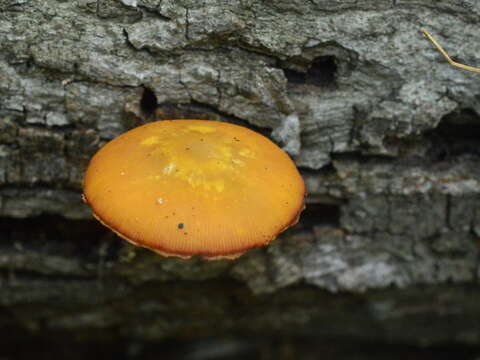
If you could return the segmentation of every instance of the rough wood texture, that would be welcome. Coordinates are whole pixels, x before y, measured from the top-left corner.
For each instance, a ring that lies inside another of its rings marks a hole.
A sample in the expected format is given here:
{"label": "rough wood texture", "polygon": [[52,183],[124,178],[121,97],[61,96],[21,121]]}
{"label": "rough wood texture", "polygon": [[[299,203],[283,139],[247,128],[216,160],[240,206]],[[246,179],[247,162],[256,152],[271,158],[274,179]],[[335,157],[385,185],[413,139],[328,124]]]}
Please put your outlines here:
{"label": "rough wood texture", "polygon": [[[366,339],[420,345],[441,343],[480,345],[480,295],[478,291],[480,222],[480,76],[450,67],[420,32],[421,27],[430,30],[458,62],[480,66],[479,24],[480,4],[477,0],[445,1],[362,0],[358,1],[157,0],[119,1],[0,0],[0,331],[33,339],[55,333],[82,343],[126,341],[155,341],[167,338],[232,333]],[[289,152],[301,168],[309,189],[308,206],[301,223],[265,249],[254,251],[234,262],[182,261],[162,258],[113,237],[92,220],[80,197],[82,175],[89,158],[101,144],[130,128],[156,118],[209,118],[247,125],[271,137]]]}

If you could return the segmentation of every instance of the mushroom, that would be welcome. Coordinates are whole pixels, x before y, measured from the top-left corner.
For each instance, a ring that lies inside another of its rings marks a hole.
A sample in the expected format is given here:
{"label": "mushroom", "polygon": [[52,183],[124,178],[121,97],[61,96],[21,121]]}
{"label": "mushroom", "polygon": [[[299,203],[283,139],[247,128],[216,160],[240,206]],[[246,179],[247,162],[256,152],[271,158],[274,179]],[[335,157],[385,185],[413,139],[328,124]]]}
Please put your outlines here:
{"label": "mushroom", "polygon": [[150,249],[161,255],[187,258],[198,255],[210,260],[223,258],[234,259],[250,249],[267,245],[280,233],[297,222],[304,207],[305,185],[294,163],[287,154],[266,137],[244,127],[228,123],[202,120],[164,120],[151,123],[132,129],[104,145],[91,160],[84,178],[84,200],[92,209],[94,215],[100,222],[131,243]]}

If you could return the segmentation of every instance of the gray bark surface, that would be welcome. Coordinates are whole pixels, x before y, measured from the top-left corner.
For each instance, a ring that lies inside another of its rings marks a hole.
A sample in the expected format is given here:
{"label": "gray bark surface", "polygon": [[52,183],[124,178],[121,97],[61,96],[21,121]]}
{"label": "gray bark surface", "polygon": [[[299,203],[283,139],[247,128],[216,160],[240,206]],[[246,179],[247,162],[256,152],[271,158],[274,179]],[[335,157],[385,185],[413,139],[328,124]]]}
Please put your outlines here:
{"label": "gray bark surface", "polygon": [[[447,344],[480,346],[479,238],[480,234],[480,76],[451,67],[419,31],[427,28],[459,62],[480,67],[479,1],[376,0],[341,1],[173,0],[103,1],[0,0],[0,332],[17,331],[32,340],[49,334],[70,335],[83,343],[121,340],[152,342],[173,337],[186,338],[198,335],[240,334],[348,338],[416,346]],[[167,259],[127,244],[93,221],[80,196],[82,176],[89,159],[102,144],[131,128],[154,119],[195,118],[228,121],[248,126],[271,137],[296,160],[308,187],[307,207],[299,224],[280,236],[268,248],[253,250],[234,262]]]}

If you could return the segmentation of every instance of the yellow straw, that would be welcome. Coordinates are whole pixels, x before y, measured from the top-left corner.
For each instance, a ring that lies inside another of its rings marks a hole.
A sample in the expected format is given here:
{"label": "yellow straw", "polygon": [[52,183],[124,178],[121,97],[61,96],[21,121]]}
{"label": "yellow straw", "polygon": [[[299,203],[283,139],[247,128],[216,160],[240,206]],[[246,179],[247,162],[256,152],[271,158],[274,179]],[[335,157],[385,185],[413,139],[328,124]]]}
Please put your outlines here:
{"label": "yellow straw", "polygon": [[433,37],[427,30],[421,30],[424,35],[433,43],[438,50],[446,59],[452,66],[469,71],[473,72],[480,73],[480,68],[470,66],[459,63],[452,60],[447,53],[442,47]]}

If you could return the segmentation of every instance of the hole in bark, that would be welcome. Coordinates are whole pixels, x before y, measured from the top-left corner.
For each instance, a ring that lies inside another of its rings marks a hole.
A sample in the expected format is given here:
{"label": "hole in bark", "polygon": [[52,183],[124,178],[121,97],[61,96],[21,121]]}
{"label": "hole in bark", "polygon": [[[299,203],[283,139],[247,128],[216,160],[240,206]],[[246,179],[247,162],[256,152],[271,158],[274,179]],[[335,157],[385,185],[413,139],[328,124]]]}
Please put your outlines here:
{"label": "hole in bark", "polygon": [[334,84],[335,80],[337,69],[336,61],[334,56],[322,56],[315,59],[307,73],[307,79],[313,83],[319,86],[328,86]]}
{"label": "hole in bark", "polygon": [[[97,261],[99,254],[99,249],[105,242],[115,237],[108,237],[110,231],[97,222],[92,220],[80,220],[66,219],[60,216],[52,215],[43,215],[36,217],[21,219],[10,218],[4,217],[0,218],[0,234],[2,234],[3,246],[0,245],[2,249],[9,252],[16,251],[20,253],[24,250],[34,251],[39,253],[60,255],[69,258],[80,258],[86,261]],[[114,241],[108,244],[104,260],[108,261],[116,259],[120,246],[122,240],[118,240],[118,242]],[[16,250],[11,250],[13,246]]]}
{"label": "hole in bark", "polygon": [[305,84],[306,82],[307,74],[289,69],[283,69],[285,77],[286,77],[288,82],[294,84]]}
{"label": "hole in bark", "polygon": [[467,154],[472,155],[480,156],[480,120],[478,115],[471,109],[464,109],[448,114],[442,119],[437,128],[427,133],[427,137],[431,140],[431,147],[429,151],[430,157],[435,160],[440,161],[450,158]]}
{"label": "hole in bark", "polygon": [[288,81],[289,82],[295,84],[308,84],[323,87],[327,87],[335,84],[337,70],[337,66],[335,56],[321,56],[314,59],[306,73],[301,72],[289,69],[284,69],[284,73]]}
{"label": "hole in bark", "polygon": [[148,88],[144,87],[144,89],[140,103],[141,110],[142,110],[146,115],[151,116],[154,114],[156,109],[158,105],[157,98],[154,92]]}
{"label": "hole in bark", "polygon": [[340,223],[340,204],[326,203],[311,203],[307,204],[305,210],[302,212],[300,220],[301,226],[304,228],[312,228],[313,226],[322,224],[325,225],[330,225],[338,227]]}

